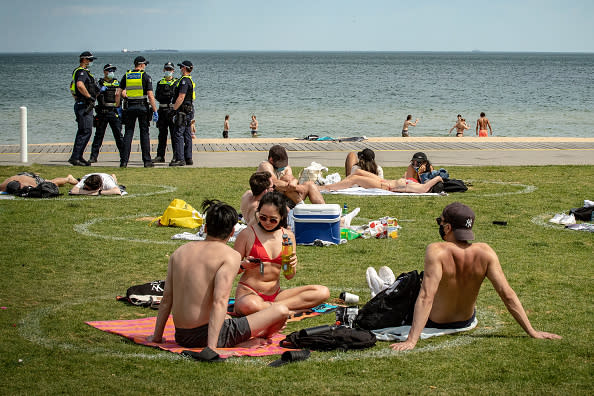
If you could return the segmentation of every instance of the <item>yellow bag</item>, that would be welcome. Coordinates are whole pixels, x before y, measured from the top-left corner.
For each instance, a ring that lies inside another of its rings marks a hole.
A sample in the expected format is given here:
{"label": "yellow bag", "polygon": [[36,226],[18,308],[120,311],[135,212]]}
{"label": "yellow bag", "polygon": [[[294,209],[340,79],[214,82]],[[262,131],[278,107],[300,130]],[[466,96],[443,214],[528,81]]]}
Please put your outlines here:
{"label": "yellow bag", "polygon": [[191,228],[191,229],[200,227],[203,223],[203,217],[198,211],[181,199],[174,199],[169,205],[163,214],[163,215],[157,218],[151,222],[151,226],[155,222],[162,226],[173,226]]}

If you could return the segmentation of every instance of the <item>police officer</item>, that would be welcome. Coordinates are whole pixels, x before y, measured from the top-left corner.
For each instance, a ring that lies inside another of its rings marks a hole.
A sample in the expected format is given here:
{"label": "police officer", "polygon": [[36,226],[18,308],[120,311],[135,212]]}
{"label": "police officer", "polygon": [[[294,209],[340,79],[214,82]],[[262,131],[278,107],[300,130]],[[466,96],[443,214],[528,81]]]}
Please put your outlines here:
{"label": "police officer", "polygon": [[83,154],[92,134],[93,118],[93,108],[98,92],[98,88],[94,78],[88,69],[92,64],[93,60],[97,59],[91,52],[85,51],[80,54],[79,58],[80,66],[73,71],[70,87],[71,93],[75,100],[74,111],[78,127],[71,156],[68,162],[75,166],[90,166],[90,162],[84,160]]}
{"label": "police officer", "polygon": [[172,99],[174,94],[175,82],[178,80],[173,77],[174,71],[174,66],[171,62],[167,62],[163,67],[164,76],[157,84],[155,95],[156,99],[159,103],[157,128],[159,129],[157,154],[153,161],[155,163],[165,163],[165,154],[168,134],[170,134],[172,140],[173,162],[177,159],[175,149],[177,148],[173,144],[174,127],[171,113],[173,108]]}
{"label": "police officer", "polygon": [[119,153],[122,151],[122,133],[121,135],[122,123],[119,115],[120,97],[120,92],[118,91],[119,83],[114,74],[117,68],[111,64],[106,64],[103,69],[104,73],[104,77],[98,80],[98,84],[100,92],[97,98],[96,115],[95,117],[96,129],[92,145],[91,155],[89,161],[93,163],[97,162],[98,155],[103,142],[104,137],[107,126],[109,124]]}
{"label": "police officer", "polygon": [[182,76],[176,81],[173,100],[174,122],[175,125],[173,143],[176,148],[174,152],[177,157],[168,165],[175,166],[193,165],[192,154],[192,145],[191,122],[194,117],[194,111],[193,102],[195,99],[195,84],[192,79],[191,73],[193,69],[193,62],[186,60],[179,64]]}
{"label": "police officer", "polygon": [[140,134],[140,142],[144,167],[154,167],[150,154],[150,143],[149,126],[151,115],[150,109],[152,108],[153,115],[153,120],[157,121],[158,117],[156,104],[153,92],[152,79],[145,71],[146,66],[149,62],[142,56],[137,56],[134,61],[134,70],[128,70],[121,80],[119,90],[123,99],[125,99],[125,107],[123,111],[125,130],[122,147],[120,154],[120,167],[127,167],[130,155],[131,148],[136,120],[138,119]]}

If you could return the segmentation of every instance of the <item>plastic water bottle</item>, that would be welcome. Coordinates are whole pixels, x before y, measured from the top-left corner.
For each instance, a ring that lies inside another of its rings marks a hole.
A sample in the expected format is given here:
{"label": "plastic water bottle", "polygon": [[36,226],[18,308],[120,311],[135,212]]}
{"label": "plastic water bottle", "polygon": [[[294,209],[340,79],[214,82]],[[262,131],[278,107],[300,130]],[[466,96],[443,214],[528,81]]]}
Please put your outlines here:
{"label": "plastic water bottle", "polygon": [[348,208],[347,203],[344,203],[342,211],[342,215],[344,216],[348,214]]}
{"label": "plastic water bottle", "polygon": [[291,265],[290,266],[291,261],[291,257],[293,253],[293,247],[291,242],[287,234],[283,234],[282,238],[283,238],[281,254],[281,259],[283,275],[287,276],[291,275],[293,271]]}

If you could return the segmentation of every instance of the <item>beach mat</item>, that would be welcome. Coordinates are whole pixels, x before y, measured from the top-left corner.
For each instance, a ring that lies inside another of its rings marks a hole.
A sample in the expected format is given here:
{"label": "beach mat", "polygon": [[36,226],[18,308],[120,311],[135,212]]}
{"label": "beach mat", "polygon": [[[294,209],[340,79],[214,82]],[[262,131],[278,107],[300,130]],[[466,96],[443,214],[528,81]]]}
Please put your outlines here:
{"label": "beach mat", "polygon": [[361,187],[351,187],[346,189],[325,191],[319,191],[323,194],[347,195],[362,196],[447,196],[447,193],[405,193],[393,192],[378,188],[369,188],[369,189]]}
{"label": "beach mat", "polygon": [[[100,330],[125,337],[137,344],[158,348],[178,354],[185,350],[200,352],[204,348],[189,348],[178,345],[175,341],[175,330],[172,317],[170,316],[167,322],[163,335],[164,343],[153,343],[147,342],[146,338],[153,334],[156,317],[151,317],[139,319],[127,320],[89,321],[85,323]],[[277,333],[272,337],[272,344],[249,348],[216,348],[221,351],[222,355],[259,356],[279,355],[287,351],[293,349],[279,347],[279,342],[285,338],[283,334]]]}

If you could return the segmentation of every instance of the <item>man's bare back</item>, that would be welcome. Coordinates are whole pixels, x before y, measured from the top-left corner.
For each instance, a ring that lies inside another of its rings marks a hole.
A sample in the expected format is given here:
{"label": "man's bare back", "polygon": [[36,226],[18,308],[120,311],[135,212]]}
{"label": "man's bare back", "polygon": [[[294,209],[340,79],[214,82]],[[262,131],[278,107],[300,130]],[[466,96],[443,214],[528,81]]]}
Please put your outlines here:
{"label": "man's bare back", "polygon": [[231,290],[233,281],[239,269],[240,259],[239,253],[225,244],[218,241],[199,241],[186,244],[177,249],[170,257],[170,265],[171,278],[165,282],[171,282],[170,290],[174,290],[172,310],[175,326],[179,328],[194,328],[208,323],[213,305],[213,299],[217,290],[227,291],[226,296],[222,296],[227,301]]}

